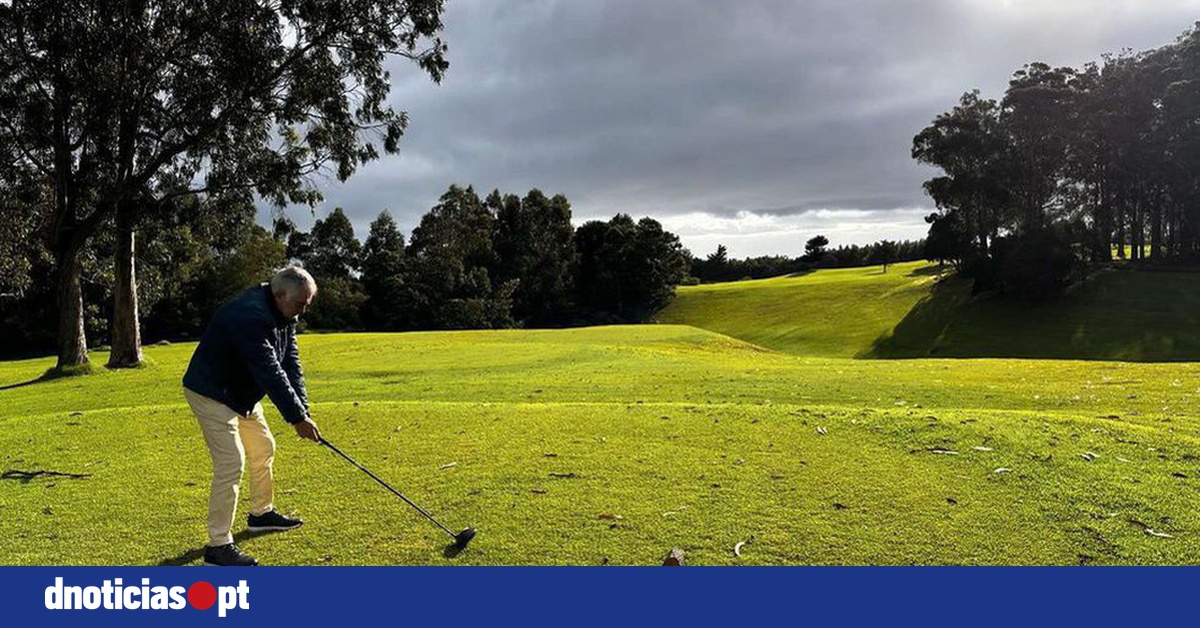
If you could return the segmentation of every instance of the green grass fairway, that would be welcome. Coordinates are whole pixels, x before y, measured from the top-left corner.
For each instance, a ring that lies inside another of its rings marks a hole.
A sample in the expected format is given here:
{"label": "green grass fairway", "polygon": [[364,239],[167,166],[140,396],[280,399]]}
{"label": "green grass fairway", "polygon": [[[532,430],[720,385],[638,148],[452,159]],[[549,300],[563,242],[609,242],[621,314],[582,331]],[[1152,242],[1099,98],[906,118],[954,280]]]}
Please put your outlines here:
{"label": "green grass fairway", "polygon": [[[658,564],[673,546],[687,550],[687,564],[1189,564],[1200,554],[1200,365],[1032,360],[854,360],[781,354],[694,327],[664,325],[553,331],[309,335],[300,340],[316,417],[326,437],[456,529],[472,524],[481,531],[469,549],[455,557],[444,552],[450,539],[333,453],[296,439],[269,405],[268,417],[278,435],[277,502],[309,521],[301,530],[238,540],[266,564]],[[177,383],[194,346],[148,347],[148,368],[30,383],[52,363],[47,359],[0,363],[0,564],[198,564],[209,470],[206,450]],[[923,276],[901,266],[891,271],[901,294]],[[868,345],[881,334],[865,322],[852,333]],[[41,470],[87,474],[88,478],[17,474]]]}
{"label": "green grass fairway", "polygon": [[1200,275],[1193,272],[1137,272],[1125,270],[1107,270],[1072,288],[1065,300],[1043,305],[1009,301],[986,295],[972,300],[968,281],[948,277],[940,282],[937,265],[915,262],[892,265],[885,275],[879,267],[827,270],[799,276],[678,288],[677,300],[659,317],[664,322],[706,328],[771,349],[806,356],[884,358],[950,357],[1043,358],[1142,361],[1191,361],[1200,359]]}

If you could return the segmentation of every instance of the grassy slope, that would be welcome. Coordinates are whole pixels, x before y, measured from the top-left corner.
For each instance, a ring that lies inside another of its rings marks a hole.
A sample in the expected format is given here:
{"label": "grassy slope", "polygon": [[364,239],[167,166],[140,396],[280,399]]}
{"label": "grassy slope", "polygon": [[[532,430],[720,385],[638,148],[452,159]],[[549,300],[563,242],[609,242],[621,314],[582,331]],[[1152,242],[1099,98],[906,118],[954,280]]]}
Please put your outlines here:
{"label": "grassy slope", "polygon": [[685,324],[720,332],[771,349],[805,355],[831,357],[854,357],[897,324],[922,298],[928,295],[936,277],[926,263],[904,263],[890,266],[886,274],[878,267],[826,270],[804,275],[678,288],[676,300],[658,317],[663,323]]}
{"label": "grassy slope", "polygon": [[[307,336],[301,340],[317,417],[327,437],[454,526],[475,525],[481,536],[456,562],[484,564],[654,564],[672,547],[685,548],[693,564],[1120,563],[1185,563],[1200,550],[1200,428],[1196,411],[1198,365],[972,360],[871,361],[797,357],[763,351],[726,337],[688,327],[652,326],[559,331]],[[3,471],[47,469],[92,474],[83,480],[49,477],[0,481],[0,564],[190,563],[199,556],[208,462],[193,418],[178,394],[178,382],[191,345],[148,348],[152,367],[0,389],[0,452]],[[289,437],[273,409],[267,411],[279,437],[278,471],[280,507],[301,512],[311,523],[298,532],[243,540],[246,547],[271,564],[440,564],[446,539],[409,509],[332,454]],[[39,360],[0,363],[0,388],[28,381],[49,365]],[[730,548],[754,535],[737,560]],[[1144,525],[1174,537],[1147,535]],[[932,453],[940,446],[960,455]]]}
{"label": "grassy slope", "polygon": [[1200,274],[1188,273],[1108,271],[1075,288],[1065,301],[1040,306],[985,297],[971,300],[967,282],[960,280],[935,281],[936,266],[919,263],[894,265],[885,276],[878,267],[824,271],[803,276],[680,288],[677,301],[662,314],[663,322],[692,325],[716,331],[766,347],[800,355],[839,357],[1005,357],[1150,361],[1186,361],[1200,358],[1200,289]]}

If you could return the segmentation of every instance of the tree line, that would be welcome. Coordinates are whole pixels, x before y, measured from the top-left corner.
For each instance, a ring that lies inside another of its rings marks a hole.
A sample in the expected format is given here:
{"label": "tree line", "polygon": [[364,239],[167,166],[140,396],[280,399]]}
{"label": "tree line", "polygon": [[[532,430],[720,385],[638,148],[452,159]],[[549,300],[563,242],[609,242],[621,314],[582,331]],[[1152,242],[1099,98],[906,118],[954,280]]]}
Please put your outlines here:
{"label": "tree line", "polygon": [[[687,273],[687,253],[676,236],[648,217],[637,221],[624,214],[572,227],[570,202],[562,195],[548,197],[536,188],[522,197],[495,191],[481,199],[471,187],[451,186],[406,239],[386,210],[370,224],[368,237],[360,243],[343,208],[336,208],[305,232],[281,214],[269,230],[255,223],[256,208],[251,202],[232,206],[198,194],[181,197],[178,210],[145,215],[134,227],[136,232],[154,235],[140,239],[137,290],[142,338],[148,341],[197,337],[215,308],[240,290],[264,280],[285,263],[300,263],[318,279],[319,293],[303,322],[311,329],[389,331],[561,326],[643,322],[667,304]],[[0,299],[0,322],[11,332],[0,337],[0,354],[37,353],[55,345],[53,259],[40,232],[47,226],[30,220],[0,254],[0,267],[22,265],[22,284]],[[118,250],[114,231],[103,228],[81,258],[85,334],[99,342],[110,340],[117,282],[112,270]]]}
{"label": "tree line", "polygon": [[727,247],[719,244],[716,251],[703,258],[691,257],[689,261],[691,278],[694,282],[720,282],[756,279],[801,273],[827,268],[842,268],[881,265],[886,273],[888,264],[926,259],[926,244],[924,240],[912,241],[898,241],[884,240],[866,245],[843,245],[829,249],[829,241],[824,235],[817,235],[807,240],[804,255],[793,257],[781,255],[750,257],[743,259],[729,259]]}
{"label": "tree line", "polygon": [[1051,298],[1090,269],[1117,259],[1163,263],[1194,261],[1200,253],[1200,23],[1171,44],[1153,50],[1110,54],[1076,69],[1031,62],[1015,72],[1001,100],[983,98],[978,90],[965,93],[953,109],[940,115],[914,138],[912,155],[917,161],[941,168],[942,174],[927,181],[924,186],[939,210],[929,216],[928,257],[952,263],[963,274],[974,279],[976,291],[995,289],[1034,298]]}
{"label": "tree line", "polygon": [[344,212],[337,208],[305,234],[287,220],[275,221],[275,236],[286,241],[287,256],[305,266],[317,280],[321,292],[306,316],[312,327],[322,329],[361,329],[385,331],[571,326],[592,324],[644,322],[668,304],[687,272],[686,252],[678,238],[649,217],[636,221],[626,214],[618,214],[608,221],[589,221],[576,228],[572,226],[570,202],[562,195],[548,196],[534,188],[523,197],[494,191],[482,199],[471,187],[452,186],[414,228],[407,244],[390,214],[383,212],[371,223],[367,239],[360,245]]}

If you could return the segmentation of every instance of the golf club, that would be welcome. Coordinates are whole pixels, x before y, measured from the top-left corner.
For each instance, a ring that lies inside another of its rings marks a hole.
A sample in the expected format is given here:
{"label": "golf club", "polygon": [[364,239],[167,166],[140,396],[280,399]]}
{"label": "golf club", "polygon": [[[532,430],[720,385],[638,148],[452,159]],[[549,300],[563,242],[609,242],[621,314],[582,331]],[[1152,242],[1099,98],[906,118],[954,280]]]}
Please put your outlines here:
{"label": "golf club", "polygon": [[415,509],[448,534],[454,538],[456,549],[464,549],[477,533],[474,528],[468,527],[457,533],[436,520],[433,516],[350,457],[344,453],[323,437],[319,437],[319,443],[327,447],[348,461]]}

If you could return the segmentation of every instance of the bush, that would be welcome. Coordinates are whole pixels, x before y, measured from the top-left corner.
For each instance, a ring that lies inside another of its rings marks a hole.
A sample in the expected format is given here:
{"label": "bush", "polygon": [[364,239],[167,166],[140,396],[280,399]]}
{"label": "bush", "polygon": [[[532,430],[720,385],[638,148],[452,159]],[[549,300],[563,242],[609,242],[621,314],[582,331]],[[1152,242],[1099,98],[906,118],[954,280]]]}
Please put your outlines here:
{"label": "bush", "polygon": [[999,277],[1003,292],[1035,301],[1045,301],[1061,296],[1079,265],[1075,253],[1067,239],[1052,231],[1038,231],[1013,238],[997,249],[997,256],[999,260]]}

